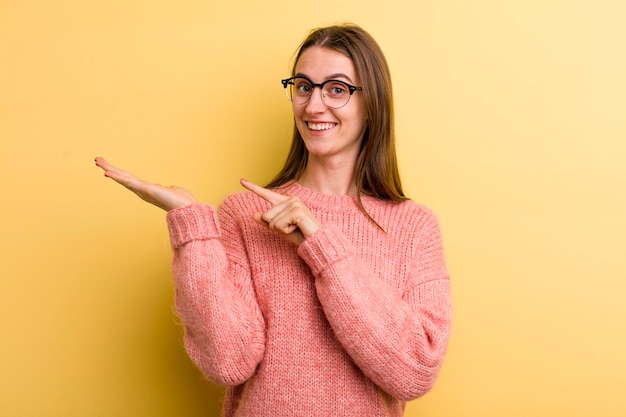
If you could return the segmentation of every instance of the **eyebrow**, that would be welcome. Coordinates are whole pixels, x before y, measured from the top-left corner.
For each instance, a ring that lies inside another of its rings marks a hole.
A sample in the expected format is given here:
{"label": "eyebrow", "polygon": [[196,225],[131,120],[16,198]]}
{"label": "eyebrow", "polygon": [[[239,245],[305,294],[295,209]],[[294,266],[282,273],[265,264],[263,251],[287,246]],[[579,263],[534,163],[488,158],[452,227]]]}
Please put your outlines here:
{"label": "eyebrow", "polygon": [[[342,78],[343,78],[347,80],[351,83],[355,83],[354,82],[350,77],[345,74],[341,73],[335,73],[330,75],[325,79],[328,80]],[[310,77],[305,74],[301,73],[298,73],[294,75],[297,77],[302,77],[306,78],[310,80]]]}

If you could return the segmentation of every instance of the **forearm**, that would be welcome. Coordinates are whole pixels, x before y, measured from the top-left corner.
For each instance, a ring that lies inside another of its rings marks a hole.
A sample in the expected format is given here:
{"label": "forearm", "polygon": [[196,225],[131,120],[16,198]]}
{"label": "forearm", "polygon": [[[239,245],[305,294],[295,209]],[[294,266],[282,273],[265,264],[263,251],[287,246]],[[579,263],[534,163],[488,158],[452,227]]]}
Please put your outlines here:
{"label": "forearm", "polygon": [[263,354],[264,346],[264,325],[251,286],[246,283],[249,279],[249,272],[242,266],[229,261],[221,241],[214,211],[206,207],[196,207],[168,216],[174,250],[173,269],[176,292],[176,310],[185,329],[185,346],[190,356],[208,378],[223,385],[238,385],[252,375]]}
{"label": "forearm", "polygon": [[449,304],[449,286],[445,269],[412,288],[398,291],[373,272],[371,267],[355,254],[354,248],[345,238],[331,230],[327,230],[306,245],[303,255],[311,264],[315,276],[318,296],[328,319],[339,341],[364,373],[385,391],[397,398],[407,400],[421,396],[431,388],[438,373],[446,348],[450,323]]}
{"label": "forearm", "polygon": [[[398,399],[408,400],[420,397],[431,389],[438,374],[445,352],[448,337],[449,319],[432,312],[427,309],[418,309],[406,300],[393,295],[393,291],[370,276],[346,274],[341,278],[333,277],[331,271],[326,271],[317,281],[318,293],[326,315],[342,345],[365,374],[384,390]],[[435,291],[441,294],[445,293],[448,285],[442,280]]]}

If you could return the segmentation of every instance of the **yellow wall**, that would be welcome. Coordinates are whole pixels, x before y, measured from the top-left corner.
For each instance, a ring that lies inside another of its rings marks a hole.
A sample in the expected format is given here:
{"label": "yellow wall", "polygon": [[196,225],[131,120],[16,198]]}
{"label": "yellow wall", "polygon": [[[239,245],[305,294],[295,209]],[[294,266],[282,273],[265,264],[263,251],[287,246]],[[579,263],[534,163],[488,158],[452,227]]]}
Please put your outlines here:
{"label": "yellow wall", "polygon": [[455,317],[449,354],[435,391],[408,406],[408,417],[626,416],[625,256],[626,216],[626,5],[620,0],[571,1],[565,0],[318,1],[313,3],[287,1],[65,0],[7,0],[0,2],[0,220],[0,280],[0,416],[217,416],[221,389],[203,381],[181,348],[180,330],[172,313],[170,254],[163,212],[143,203],[103,177],[91,161],[98,154],[151,180],[187,186],[202,200],[216,204],[226,194],[239,189],[238,178],[267,181],[285,157],[291,129],[290,109],[278,80],[288,74],[290,56],[309,28],[344,20],[360,23],[378,39],[389,59],[395,83],[401,169],[408,194],[435,209],[441,220],[454,287]]}

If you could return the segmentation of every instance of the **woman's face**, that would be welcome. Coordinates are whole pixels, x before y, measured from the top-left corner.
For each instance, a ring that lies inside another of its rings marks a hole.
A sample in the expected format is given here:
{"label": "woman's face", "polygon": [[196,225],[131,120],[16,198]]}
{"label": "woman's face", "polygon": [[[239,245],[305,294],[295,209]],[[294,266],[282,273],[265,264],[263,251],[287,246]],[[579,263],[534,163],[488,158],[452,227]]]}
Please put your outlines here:
{"label": "woman's face", "polygon": [[[323,101],[320,88],[314,88],[310,99],[304,104],[293,104],[293,110],[296,124],[309,153],[309,158],[333,158],[339,161],[355,161],[358,155],[362,138],[367,126],[367,118],[362,94],[359,90],[354,92],[345,106],[337,109],[328,107]],[[357,77],[352,60],[343,54],[327,48],[319,47],[310,47],[301,54],[295,69],[295,75],[305,77],[317,84],[332,79],[343,81],[351,85],[361,87],[360,81]]]}

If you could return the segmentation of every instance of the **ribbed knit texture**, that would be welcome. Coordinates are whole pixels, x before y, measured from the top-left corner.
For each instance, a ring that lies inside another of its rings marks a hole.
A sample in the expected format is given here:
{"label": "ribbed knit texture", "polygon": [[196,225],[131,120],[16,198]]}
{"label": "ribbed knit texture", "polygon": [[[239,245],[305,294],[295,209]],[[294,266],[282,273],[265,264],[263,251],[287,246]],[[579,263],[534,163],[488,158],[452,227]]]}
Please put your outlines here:
{"label": "ribbed knit texture", "polygon": [[169,212],[167,217],[174,254],[173,264],[176,292],[176,310],[185,328],[185,346],[189,355],[206,377],[219,384],[229,386],[223,409],[224,417],[351,416],[357,417],[402,416],[406,401],[424,395],[434,384],[446,350],[451,318],[450,291],[437,220],[430,210],[412,202],[395,203],[363,197],[365,208],[387,233],[382,232],[359,209],[353,197],[327,195],[292,183],[280,192],[299,197],[324,226],[298,247],[254,221],[251,214],[269,209],[269,204],[251,192],[236,193],[224,200],[217,213],[212,206],[198,204]]}

